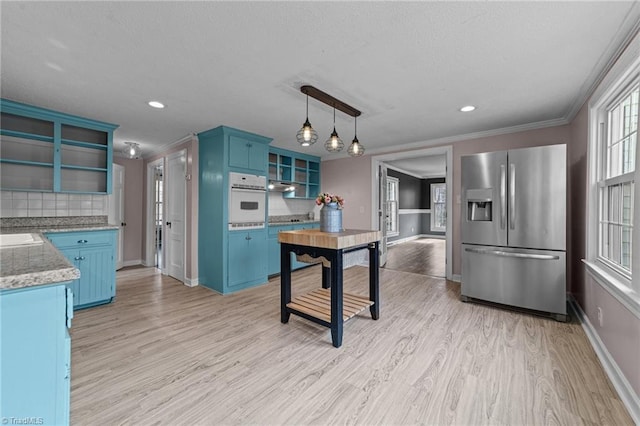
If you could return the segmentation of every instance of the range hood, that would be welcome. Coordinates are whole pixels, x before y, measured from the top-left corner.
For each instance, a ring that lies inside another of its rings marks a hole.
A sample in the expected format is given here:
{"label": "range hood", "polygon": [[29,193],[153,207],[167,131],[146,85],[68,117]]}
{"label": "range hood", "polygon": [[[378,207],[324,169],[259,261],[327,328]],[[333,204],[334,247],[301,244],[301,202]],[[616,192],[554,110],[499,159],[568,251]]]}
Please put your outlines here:
{"label": "range hood", "polygon": [[273,180],[269,181],[268,190],[271,192],[291,192],[295,190],[295,186],[290,182],[280,181],[271,181]]}

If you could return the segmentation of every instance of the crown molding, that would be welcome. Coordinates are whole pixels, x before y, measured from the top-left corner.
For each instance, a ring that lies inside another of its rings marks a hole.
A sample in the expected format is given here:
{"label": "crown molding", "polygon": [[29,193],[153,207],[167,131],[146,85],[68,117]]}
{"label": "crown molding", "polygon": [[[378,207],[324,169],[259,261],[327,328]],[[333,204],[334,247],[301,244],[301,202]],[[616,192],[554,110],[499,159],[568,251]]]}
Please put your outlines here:
{"label": "crown molding", "polygon": [[[640,31],[640,21],[634,18],[640,14],[640,2],[634,2],[624,22],[601,56],[598,62],[593,68],[589,76],[583,84],[578,95],[569,110],[565,116],[568,122],[572,121],[583,106],[591,97],[604,79],[634,40]],[[624,30],[630,25],[631,25],[631,30]]]}
{"label": "crown molding", "polygon": [[[501,135],[552,127],[569,124],[568,120],[564,118],[560,118],[514,126],[503,128],[465,134],[415,142],[399,145],[395,145],[391,147],[369,149],[365,155],[381,154],[405,151],[421,148],[451,144],[464,141],[481,138]],[[332,156],[322,156],[322,160],[333,160],[338,158]]]}

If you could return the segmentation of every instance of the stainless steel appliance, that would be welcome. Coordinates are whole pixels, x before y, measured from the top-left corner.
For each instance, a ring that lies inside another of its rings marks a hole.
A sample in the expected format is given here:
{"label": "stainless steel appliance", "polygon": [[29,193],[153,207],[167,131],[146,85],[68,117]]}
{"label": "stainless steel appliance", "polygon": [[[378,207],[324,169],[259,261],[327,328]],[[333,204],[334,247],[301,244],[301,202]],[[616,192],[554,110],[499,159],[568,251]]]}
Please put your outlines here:
{"label": "stainless steel appliance", "polygon": [[245,229],[256,229],[265,227],[266,207],[266,177],[257,175],[244,174],[233,172],[229,172],[229,179],[228,225],[230,230]]}
{"label": "stainless steel appliance", "polygon": [[462,277],[461,298],[464,302],[476,299],[549,313],[558,320],[566,321],[566,145],[552,145],[547,146],[477,154],[462,157]]}

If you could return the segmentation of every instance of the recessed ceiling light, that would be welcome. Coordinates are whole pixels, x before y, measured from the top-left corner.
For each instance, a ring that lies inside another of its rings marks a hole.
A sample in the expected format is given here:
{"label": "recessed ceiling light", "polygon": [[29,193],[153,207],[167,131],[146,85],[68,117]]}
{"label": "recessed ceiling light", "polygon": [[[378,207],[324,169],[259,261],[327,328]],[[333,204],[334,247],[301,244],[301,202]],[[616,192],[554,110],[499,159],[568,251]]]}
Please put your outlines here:
{"label": "recessed ceiling light", "polygon": [[160,109],[164,108],[166,106],[162,103],[157,101],[149,101],[148,104],[149,106]]}
{"label": "recessed ceiling light", "polygon": [[475,110],[475,106],[471,105],[468,105],[461,108],[460,109],[461,112],[469,112]]}

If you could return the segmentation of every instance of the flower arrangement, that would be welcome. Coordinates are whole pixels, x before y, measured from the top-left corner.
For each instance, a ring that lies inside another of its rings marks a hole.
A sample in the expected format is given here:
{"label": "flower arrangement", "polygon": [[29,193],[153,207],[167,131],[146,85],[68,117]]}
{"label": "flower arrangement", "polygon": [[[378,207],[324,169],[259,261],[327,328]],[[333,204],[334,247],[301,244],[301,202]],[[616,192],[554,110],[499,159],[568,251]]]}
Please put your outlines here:
{"label": "flower arrangement", "polygon": [[326,193],[322,193],[317,196],[316,200],[316,205],[320,206],[320,205],[333,203],[337,203],[339,209],[342,209],[344,204],[344,199],[340,196],[333,194]]}

